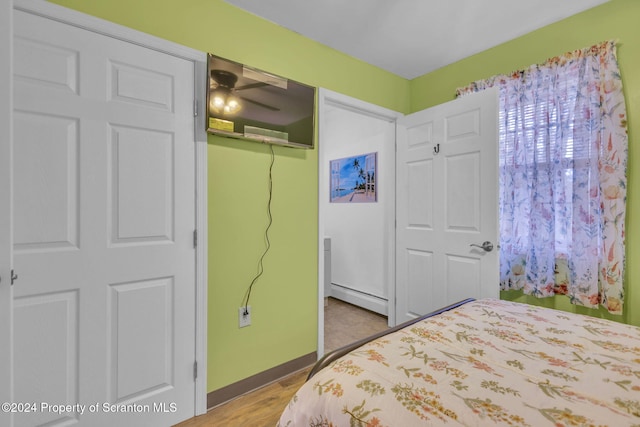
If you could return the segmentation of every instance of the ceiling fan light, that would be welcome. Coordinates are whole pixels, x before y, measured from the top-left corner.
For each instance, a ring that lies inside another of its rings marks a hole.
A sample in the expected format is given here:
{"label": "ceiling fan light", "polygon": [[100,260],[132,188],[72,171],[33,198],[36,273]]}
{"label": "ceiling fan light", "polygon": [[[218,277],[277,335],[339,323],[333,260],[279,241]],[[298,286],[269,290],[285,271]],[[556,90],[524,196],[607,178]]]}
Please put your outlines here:
{"label": "ceiling fan light", "polygon": [[219,108],[221,108],[225,106],[224,98],[220,96],[215,96],[213,99],[213,103],[214,107]]}
{"label": "ceiling fan light", "polygon": [[241,106],[237,99],[234,97],[230,96],[227,100],[227,102],[225,108],[225,112],[227,112],[231,114],[235,113],[240,110]]}
{"label": "ceiling fan light", "polygon": [[236,97],[232,96],[230,89],[223,86],[211,90],[209,105],[210,110],[216,113],[233,114],[240,110],[241,106]]}

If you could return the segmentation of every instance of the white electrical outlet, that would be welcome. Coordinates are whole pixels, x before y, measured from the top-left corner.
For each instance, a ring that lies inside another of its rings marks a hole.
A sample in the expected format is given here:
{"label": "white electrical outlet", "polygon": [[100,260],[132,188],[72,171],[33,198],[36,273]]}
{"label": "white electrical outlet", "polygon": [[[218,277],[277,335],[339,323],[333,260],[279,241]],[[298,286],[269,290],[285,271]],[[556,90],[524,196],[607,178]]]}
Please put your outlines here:
{"label": "white electrical outlet", "polygon": [[251,324],[251,306],[246,306],[248,307],[240,307],[239,310],[239,326],[240,328],[248,326],[252,325]]}

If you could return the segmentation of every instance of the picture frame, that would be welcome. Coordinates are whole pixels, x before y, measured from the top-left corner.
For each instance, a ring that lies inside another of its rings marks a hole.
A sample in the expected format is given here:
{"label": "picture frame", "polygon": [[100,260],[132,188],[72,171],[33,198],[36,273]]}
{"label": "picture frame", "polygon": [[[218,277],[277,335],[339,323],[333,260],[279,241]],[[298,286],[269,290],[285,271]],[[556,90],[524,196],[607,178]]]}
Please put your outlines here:
{"label": "picture frame", "polygon": [[330,203],[376,203],[378,193],[377,152],[368,153],[334,160],[330,160]]}

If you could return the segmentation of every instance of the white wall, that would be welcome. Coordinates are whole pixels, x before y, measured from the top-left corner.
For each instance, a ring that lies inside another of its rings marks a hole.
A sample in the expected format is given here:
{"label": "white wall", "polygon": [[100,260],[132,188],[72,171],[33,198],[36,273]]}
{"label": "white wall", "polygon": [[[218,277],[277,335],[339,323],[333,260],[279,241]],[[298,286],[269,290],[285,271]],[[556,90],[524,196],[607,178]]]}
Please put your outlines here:
{"label": "white wall", "polygon": [[[388,314],[389,287],[393,277],[394,217],[395,197],[395,113],[353,99],[348,106],[338,102],[326,102],[321,120],[321,141],[322,147],[320,159],[323,163],[320,169],[321,207],[320,211],[324,213],[324,235],[331,238],[331,295],[383,314]],[[329,203],[330,172],[328,161],[365,154],[377,151],[378,159],[377,184],[378,188],[378,201],[374,203]]]}

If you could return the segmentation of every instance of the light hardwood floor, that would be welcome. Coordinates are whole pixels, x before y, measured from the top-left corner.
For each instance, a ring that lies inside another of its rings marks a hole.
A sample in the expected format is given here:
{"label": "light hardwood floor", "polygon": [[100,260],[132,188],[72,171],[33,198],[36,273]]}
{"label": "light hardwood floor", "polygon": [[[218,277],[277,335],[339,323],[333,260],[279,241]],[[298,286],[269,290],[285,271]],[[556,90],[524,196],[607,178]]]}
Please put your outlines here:
{"label": "light hardwood floor", "polygon": [[[193,418],[177,425],[177,427],[275,427],[284,408],[297,390],[304,382],[311,366],[298,372],[294,373],[275,382],[210,410],[204,415]],[[333,298],[329,298],[328,303],[325,307],[325,353],[383,330],[387,328],[387,318]]]}

